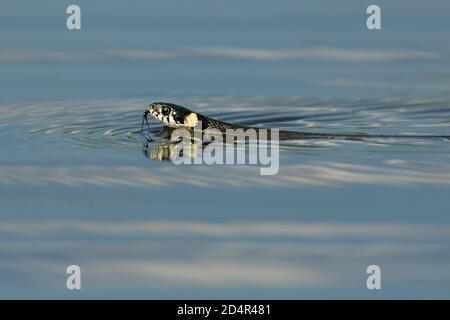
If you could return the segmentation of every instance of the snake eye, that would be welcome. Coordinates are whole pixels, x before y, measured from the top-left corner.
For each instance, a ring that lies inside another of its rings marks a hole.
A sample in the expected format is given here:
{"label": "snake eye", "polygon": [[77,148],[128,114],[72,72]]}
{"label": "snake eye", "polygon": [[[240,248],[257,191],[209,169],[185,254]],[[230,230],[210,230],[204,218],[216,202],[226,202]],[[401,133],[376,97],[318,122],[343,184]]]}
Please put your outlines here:
{"label": "snake eye", "polygon": [[166,106],[163,106],[162,111],[161,111],[164,116],[165,116],[169,115],[170,111],[170,107]]}

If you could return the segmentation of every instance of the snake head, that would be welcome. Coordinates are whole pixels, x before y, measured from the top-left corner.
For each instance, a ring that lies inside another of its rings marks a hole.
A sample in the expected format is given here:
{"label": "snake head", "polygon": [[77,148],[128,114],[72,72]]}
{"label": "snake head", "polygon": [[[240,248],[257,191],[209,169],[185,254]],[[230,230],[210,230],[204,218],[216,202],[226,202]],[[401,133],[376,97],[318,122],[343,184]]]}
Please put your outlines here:
{"label": "snake head", "polygon": [[160,122],[165,126],[172,128],[194,128],[197,124],[199,120],[199,116],[195,113],[183,107],[174,104],[162,102],[153,102],[148,106],[147,110],[150,115]]}

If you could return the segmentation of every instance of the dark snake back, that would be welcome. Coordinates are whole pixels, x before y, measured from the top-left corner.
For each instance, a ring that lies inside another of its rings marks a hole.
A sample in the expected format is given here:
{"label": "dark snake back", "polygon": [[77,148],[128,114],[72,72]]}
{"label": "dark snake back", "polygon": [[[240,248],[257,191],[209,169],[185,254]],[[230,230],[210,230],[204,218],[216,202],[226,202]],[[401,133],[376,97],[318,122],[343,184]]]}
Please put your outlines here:
{"label": "dark snake back", "polygon": [[[334,139],[359,140],[369,138],[398,138],[421,139],[445,139],[450,140],[450,136],[444,135],[372,135],[357,133],[330,133],[308,132],[291,131],[283,130],[278,130],[280,140],[297,139]],[[258,128],[242,125],[229,123],[217,120],[207,117],[201,115],[202,126],[203,130],[208,129],[215,129],[220,130],[224,135],[227,129],[244,129],[242,130],[251,129],[255,129],[259,138],[259,130],[264,128]],[[272,133],[271,129],[267,129],[267,138],[271,140]]]}

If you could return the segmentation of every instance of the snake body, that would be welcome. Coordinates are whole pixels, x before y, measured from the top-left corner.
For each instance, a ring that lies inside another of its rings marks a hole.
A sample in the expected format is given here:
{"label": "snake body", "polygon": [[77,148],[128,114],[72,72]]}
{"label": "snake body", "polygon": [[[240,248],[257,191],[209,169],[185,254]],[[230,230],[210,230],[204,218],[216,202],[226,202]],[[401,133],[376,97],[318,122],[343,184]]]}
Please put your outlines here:
{"label": "snake body", "polygon": [[[209,117],[192,111],[184,107],[175,104],[163,102],[154,102],[149,105],[142,118],[142,129],[145,120],[146,122],[149,114],[159,121],[167,128],[171,130],[180,128],[193,129],[201,123],[202,130],[217,130],[226,136],[228,129],[235,130],[241,129],[243,130],[254,129],[258,135],[261,128],[257,128],[238,124],[234,124],[214,119]],[[279,140],[298,139],[343,139],[350,140],[373,139],[445,139],[450,140],[450,135],[372,135],[361,133],[326,133],[278,130]],[[273,129],[267,129],[267,138],[271,138]]]}

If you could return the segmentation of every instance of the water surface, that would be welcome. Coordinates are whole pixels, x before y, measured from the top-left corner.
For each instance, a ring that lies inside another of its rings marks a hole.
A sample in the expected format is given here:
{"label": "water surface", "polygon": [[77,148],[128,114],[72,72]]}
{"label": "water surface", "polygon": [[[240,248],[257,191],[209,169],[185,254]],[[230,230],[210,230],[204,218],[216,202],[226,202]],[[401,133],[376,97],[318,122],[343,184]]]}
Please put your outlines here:
{"label": "water surface", "polygon": [[[72,32],[65,29],[66,4],[59,1],[5,2],[0,6],[0,298],[450,298],[450,204],[450,142],[440,139],[428,140],[376,139],[368,141],[294,140],[280,143],[280,172],[274,176],[260,176],[258,166],[177,166],[170,162],[149,160],[140,126],[142,112],[150,101],[170,101],[222,120],[260,127],[323,132],[365,132],[369,134],[450,134],[450,26],[448,1],[377,1],[382,9],[382,31],[368,31],[365,25],[367,1],[244,1],[232,4],[228,1],[199,1],[195,4],[167,1],[90,1],[78,0],[82,10],[82,30]],[[66,290],[66,266],[76,264],[82,268],[82,291]],[[366,289],[366,268],[373,263],[382,268],[382,291]],[[161,126],[152,120],[150,133],[156,134]]]}
{"label": "water surface", "polygon": [[[176,165],[171,162],[150,160],[143,151],[145,139],[140,130],[140,117],[147,101],[143,99],[69,101],[5,104],[0,122],[2,132],[0,178],[2,213],[2,295],[6,297],[70,296],[61,283],[66,265],[79,264],[84,269],[86,286],[78,296],[95,297],[264,297],[291,298],[314,297],[374,297],[365,287],[365,269],[370,263],[383,266],[386,288],[377,297],[445,297],[448,291],[449,239],[448,193],[450,182],[450,141],[438,139],[424,140],[379,139],[367,141],[293,140],[280,143],[280,172],[274,176],[261,176],[257,166],[209,165]],[[198,111],[223,120],[259,126],[308,131],[425,134],[444,134],[450,130],[450,103],[442,99],[411,99],[361,100],[285,97],[166,96],[164,100],[180,102]],[[156,133],[162,126],[152,120],[150,133]],[[158,147],[158,141],[148,147]]]}

